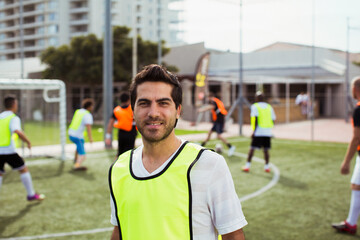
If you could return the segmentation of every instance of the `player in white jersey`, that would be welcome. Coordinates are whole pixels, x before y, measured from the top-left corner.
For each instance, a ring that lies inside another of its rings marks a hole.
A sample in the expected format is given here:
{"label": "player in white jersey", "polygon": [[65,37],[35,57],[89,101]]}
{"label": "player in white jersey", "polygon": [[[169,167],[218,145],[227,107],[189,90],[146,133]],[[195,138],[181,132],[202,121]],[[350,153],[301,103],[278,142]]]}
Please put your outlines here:
{"label": "player in white jersey", "polygon": [[[115,225],[111,239],[121,239],[125,240],[134,239],[173,239],[217,240],[220,233],[223,240],[241,240],[245,239],[242,228],[247,224],[238,198],[236,194],[231,174],[223,157],[200,146],[179,139],[175,134],[174,130],[181,111],[182,91],[180,83],[175,76],[159,65],[149,65],[135,77],[131,90],[131,104],[134,111],[134,118],[144,144],[137,149],[126,152],[114,163],[109,172],[109,181],[111,193],[111,223]],[[146,193],[137,191],[142,188]],[[159,206],[158,202],[164,203]]]}
{"label": "player in white jersey", "polygon": [[45,199],[45,195],[36,193],[33,186],[32,179],[31,175],[23,159],[16,153],[15,146],[12,136],[13,134],[17,134],[21,140],[23,140],[27,145],[30,150],[31,148],[31,143],[25,134],[21,129],[21,123],[20,119],[16,114],[18,110],[18,102],[14,96],[7,96],[4,100],[4,106],[6,110],[0,113],[0,188],[2,184],[3,175],[5,172],[5,168],[4,170],[5,163],[9,164],[13,170],[19,170],[21,180],[27,192],[27,201],[40,201]]}

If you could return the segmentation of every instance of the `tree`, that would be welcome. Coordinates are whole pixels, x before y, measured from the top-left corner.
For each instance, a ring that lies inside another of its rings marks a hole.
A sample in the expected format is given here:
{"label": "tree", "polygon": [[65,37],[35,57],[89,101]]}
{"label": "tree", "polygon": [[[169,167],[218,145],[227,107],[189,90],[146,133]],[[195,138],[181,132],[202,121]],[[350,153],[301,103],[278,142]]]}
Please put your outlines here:
{"label": "tree", "polygon": [[[63,45],[57,48],[50,47],[43,51],[40,56],[41,62],[48,66],[43,73],[43,78],[56,79],[60,79],[70,83],[102,84],[103,75],[103,40],[98,38],[93,34],[73,38],[69,46]],[[130,29],[123,26],[118,26],[113,28],[113,78],[115,82],[130,82],[132,75],[132,39],[128,36]],[[143,66],[157,62],[157,49],[158,43],[143,40],[138,36],[138,70],[142,69]],[[171,49],[162,47],[162,56],[166,55]],[[177,71],[176,66],[166,66],[173,71]],[[163,47],[166,42],[163,42]]]}

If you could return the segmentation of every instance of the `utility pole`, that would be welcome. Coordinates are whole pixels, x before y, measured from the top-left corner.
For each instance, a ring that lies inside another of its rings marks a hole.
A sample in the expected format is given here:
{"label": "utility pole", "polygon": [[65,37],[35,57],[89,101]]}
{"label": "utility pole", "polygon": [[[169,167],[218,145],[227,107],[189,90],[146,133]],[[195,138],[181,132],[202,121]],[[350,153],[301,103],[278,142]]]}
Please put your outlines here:
{"label": "utility pole", "polygon": [[243,116],[243,98],[242,94],[243,78],[243,66],[242,41],[243,37],[242,28],[243,23],[242,16],[242,0],[240,0],[240,39],[239,62],[239,85],[238,92],[239,90],[238,99],[238,105],[239,103],[238,110],[238,115],[239,131],[239,135],[242,136]]}
{"label": "utility pole", "polygon": [[106,140],[105,136],[107,127],[113,107],[113,53],[112,49],[113,49],[112,39],[111,18],[111,0],[105,0],[105,29],[103,45],[103,117],[104,141]]}
{"label": "utility pole", "polygon": [[162,63],[162,48],[161,31],[161,25],[162,17],[161,4],[161,0],[158,0],[158,65],[161,65]]}

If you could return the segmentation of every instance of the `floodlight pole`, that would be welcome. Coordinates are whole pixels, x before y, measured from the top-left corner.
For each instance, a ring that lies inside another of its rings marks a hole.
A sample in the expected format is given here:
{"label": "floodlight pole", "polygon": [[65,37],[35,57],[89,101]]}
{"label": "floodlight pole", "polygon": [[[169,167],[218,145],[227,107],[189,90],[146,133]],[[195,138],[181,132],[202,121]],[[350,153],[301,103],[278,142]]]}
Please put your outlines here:
{"label": "floodlight pole", "polygon": [[104,117],[103,115],[104,143],[105,141],[105,136],[107,128],[107,124],[108,124],[113,107],[113,84],[112,80],[113,74],[113,61],[112,46],[111,11],[111,0],[105,0],[105,29],[103,45],[103,111]]}
{"label": "floodlight pole", "polygon": [[21,68],[21,73],[20,78],[23,79],[24,79],[24,41],[23,37],[24,33],[23,24],[23,0],[20,0],[19,10],[20,16],[20,50]]}
{"label": "floodlight pole", "polygon": [[316,0],[314,0],[312,1],[313,5],[312,22],[312,52],[311,56],[312,60],[311,77],[311,106],[311,112],[310,110],[311,118],[311,141],[315,140],[314,139],[314,117],[315,97],[315,6]]}
{"label": "floodlight pole", "polygon": [[347,17],[347,30],[346,49],[346,63],[345,82],[345,112],[345,122],[348,123],[349,121],[349,106],[348,102],[349,88],[349,51],[349,38],[350,32],[349,21],[349,17]]}
{"label": "floodlight pole", "polygon": [[132,75],[133,79],[136,75],[137,73],[137,26],[136,28],[137,22],[137,2],[135,1],[133,1],[133,11],[134,15],[133,20],[133,36],[132,43],[133,47],[132,54]]}
{"label": "floodlight pole", "polygon": [[158,65],[161,65],[162,61],[162,49],[161,32],[161,23],[162,17],[161,4],[161,0],[158,0],[158,25],[157,23],[158,27]]}
{"label": "floodlight pole", "polygon": [[239,85],[238,92],[239,90],[238,100],[239,98],[238,105],[239,103],[238,112],[238,117],[239,131],[239,135],[242,136],[243,116],[243,98],[242,94],[243,78],[243,63],[242,44],[242,37],[243,39],[242,26],[243,21],[242,18],[242,0],[240,0],[240,37],[239,44],[240,42],[239,57]]}

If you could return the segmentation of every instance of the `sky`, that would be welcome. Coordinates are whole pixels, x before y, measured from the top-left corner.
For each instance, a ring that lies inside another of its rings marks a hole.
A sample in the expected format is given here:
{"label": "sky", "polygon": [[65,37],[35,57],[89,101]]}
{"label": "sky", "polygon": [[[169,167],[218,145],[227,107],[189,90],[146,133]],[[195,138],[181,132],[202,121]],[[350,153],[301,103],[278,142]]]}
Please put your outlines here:
{"label": "sky", "polygon": [[[316,46],[337,49],[346,51],[347,47],[347,26],[349,26],[349,46],[348,48],[350,52],[360,52],[360,0],[242,0],[242,48],[243,52],[249,52],[279,41],[310,45],[314,44]],[[210,48],[222,50],[240,51],[240,0],[184,0],[184,3],[179,3],[177,7],[181,8],[185,11],[181,15],[184,21],[182,28],[184,30],[183,37],[187,43],[193,43],[204,42],[206,48]],[[347,24],[347,18],[349,18],[349,24]]]}

